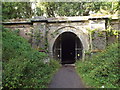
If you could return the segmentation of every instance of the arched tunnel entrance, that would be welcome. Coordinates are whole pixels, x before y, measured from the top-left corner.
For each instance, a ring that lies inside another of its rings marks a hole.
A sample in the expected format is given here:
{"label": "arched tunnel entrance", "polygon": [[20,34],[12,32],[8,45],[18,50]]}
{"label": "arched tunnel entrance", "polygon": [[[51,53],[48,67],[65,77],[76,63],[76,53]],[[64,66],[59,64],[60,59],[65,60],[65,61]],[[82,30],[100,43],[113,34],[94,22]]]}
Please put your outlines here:
{"label": "arched tunnel entrance", "polygon": [[58,37],[54,43],[53,50],[53,55],[55,59],[57,59],[61,60],[61,63],[64,64],[71,64],[75,63],[76,60],[82,58],[82,52],[83,48],[82,44],[80,40],[77,36],[77,35],[71,32],[65,32],[60,35]]}

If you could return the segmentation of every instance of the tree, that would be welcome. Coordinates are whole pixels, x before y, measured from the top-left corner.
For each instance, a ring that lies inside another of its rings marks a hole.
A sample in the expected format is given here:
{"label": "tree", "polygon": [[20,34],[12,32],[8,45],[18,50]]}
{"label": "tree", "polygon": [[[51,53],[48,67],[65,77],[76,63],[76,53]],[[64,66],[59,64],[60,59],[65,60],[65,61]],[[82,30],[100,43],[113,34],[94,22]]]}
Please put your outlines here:
{"label": "tree", "polygon": [[120,8],[119,5],[120,7],[120,2],[39,2],[35,3],[36,7],[34,11],[32,8],[32,4],[35,2],[2,2],[2,7],[3,19],[21,18],[31,18],[33,16],[41,16],[46,15],[46,17],[50,17],[63,16],[88,16],[90,11],[92,11],[96,13],[106,14],[108,14],[106,15],[111,14],[111,15],[119,12]]}
{"label": "tree", "polygon": [[76,2],[78,3],[74,2],[41,2],[43,3],[38,3],[38,8],[41,8],[43,11],[45,15],[46,13],[47,17],[55,17],[56,15],[61,16],[88,16],[90,11],[94,11],[95,13],[99,13],[103,14],[105,13],[101,10],[104,10],[105,12],[109,12],[109,14],[113,14],[117,12],[118,12],[119,8],[120,2],[78,2],[80,3]]}
{"label": "tree", "polygon": [[20,18],[31,18],[33,14],[33,12],[31,6],[31,2],[2,2],[2,12],[3,20],[7,19]]}

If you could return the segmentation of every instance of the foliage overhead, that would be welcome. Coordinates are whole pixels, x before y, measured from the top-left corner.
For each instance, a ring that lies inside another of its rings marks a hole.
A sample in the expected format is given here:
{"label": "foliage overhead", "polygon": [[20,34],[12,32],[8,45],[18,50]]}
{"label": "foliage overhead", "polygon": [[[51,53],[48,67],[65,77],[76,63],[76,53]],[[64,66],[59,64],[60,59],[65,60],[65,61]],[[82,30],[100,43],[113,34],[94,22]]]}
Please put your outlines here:
{"label": "foliage overhead", "polygon": [[[43,16],[43,15],[47,17],[65,16],[87,16],[91,13],[99,13],[108,15],[109,14],[118,14],[118,12],[120,9],[120,2],[36,2],[38,3],[30,2],[2,2],[2,6],[3,20],[5,19],[20,18],[31,18],[33,16]],[[35,5],[34,9],[32,9],[32,4],[36,4]]]}
{"label": "foliage overhead", "polygon": [[33,14],[33,12],[31,6],[31,2],[2,2],[2,12],[3,20],[6,19],[20,18],[31,18]]}

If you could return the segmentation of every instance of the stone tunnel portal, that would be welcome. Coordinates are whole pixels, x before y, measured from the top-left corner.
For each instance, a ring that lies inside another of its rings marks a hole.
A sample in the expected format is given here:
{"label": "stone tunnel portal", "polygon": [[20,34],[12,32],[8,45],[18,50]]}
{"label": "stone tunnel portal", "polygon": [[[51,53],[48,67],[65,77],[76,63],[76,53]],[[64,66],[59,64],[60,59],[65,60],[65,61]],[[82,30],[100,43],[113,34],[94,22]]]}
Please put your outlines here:
{"label": "stone tunnel portal", "polygon": [[82,57],[82,52],[83,48],[82,44],[80,40],[77,36],[77,35],[71,32],[66,32],[62,33],[61,35],[59,35],[54,44],[53,49],[53,55],[55,59],[61,60],[61,64],[71,64],[76,63],[74,62],[78,59],[81,59]]}

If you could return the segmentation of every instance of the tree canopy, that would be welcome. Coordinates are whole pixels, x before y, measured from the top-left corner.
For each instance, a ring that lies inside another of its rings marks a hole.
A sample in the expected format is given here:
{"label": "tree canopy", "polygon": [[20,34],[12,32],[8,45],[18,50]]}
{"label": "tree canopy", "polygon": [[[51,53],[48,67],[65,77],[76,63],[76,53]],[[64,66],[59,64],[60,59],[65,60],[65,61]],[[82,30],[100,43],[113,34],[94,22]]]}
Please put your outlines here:
{"label": "tree canopy", "polygon": [[2,13],[3,19],[7,19],[20,18],[31,18],[33,14],[33,12],[31,6],[31,2],[2,2]]}
{"label": "tree canopy", "polygon": [[[2,9],[3,19],[21,18],[31,18],[33,16],[43,16],[43,15],[47,17],[65,16],[87,16],[91,13],[90,12],[96,13],[107,14],[118,14],[118,12],[120,9],[120,2],[36,2],[38,3],[32,2],[2,2]],[[33,10],[32,8],[32,4],[35,4],[35,8]]]}

